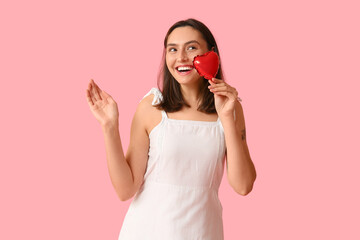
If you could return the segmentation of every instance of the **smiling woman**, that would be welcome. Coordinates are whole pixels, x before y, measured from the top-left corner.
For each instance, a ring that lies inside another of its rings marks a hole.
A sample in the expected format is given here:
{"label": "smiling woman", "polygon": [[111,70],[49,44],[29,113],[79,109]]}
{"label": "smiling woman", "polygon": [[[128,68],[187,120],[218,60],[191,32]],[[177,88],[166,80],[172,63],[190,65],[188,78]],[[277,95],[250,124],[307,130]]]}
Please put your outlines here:
{"label": "smiling woman", "polygon": [[[119,236],[119,240],[197,239],[224,240],[222,213],[223,208],[218,196],[218,191],[222,180],[226,157],[228,179],[230,184],[237,193],[245,195],[251,191],[256,175],[246,144],[243,111],[237,95],[237,90],[222,80],[223,74],[221,68],[220,55],[213,35],[203,23],[194,19],[188,19],[176,23],[169,29],[165,37],[161,72],[158,80],[163,89],[153,88],[143,97],[136,110],[131,126],[130,142],[126,156],[123,152],[118,125],[118,116],[117,105],[110,95],[103,91],[92,81],[87,92],[88,103],[94,115],[99,121],[103,128],[109,171],[113,185],[119,197],[123,201],[134,198],[126,214]],[[193,65],[194,58],[209,51],[211,49],[218,54],[220,63],[216,77],[208,81],[197,72]]]}

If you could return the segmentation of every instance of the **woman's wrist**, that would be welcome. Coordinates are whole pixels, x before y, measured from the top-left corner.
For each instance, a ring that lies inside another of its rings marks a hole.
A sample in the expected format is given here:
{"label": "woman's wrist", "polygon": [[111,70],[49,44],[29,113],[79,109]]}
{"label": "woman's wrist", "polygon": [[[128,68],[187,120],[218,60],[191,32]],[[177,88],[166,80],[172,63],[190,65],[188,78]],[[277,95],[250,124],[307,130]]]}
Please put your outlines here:
{"label": "woman's wrist", "polygon": [[107,121],[101,124],[102,129],[105,130],[112,130],[118,128],[118,119],[110,121]]}

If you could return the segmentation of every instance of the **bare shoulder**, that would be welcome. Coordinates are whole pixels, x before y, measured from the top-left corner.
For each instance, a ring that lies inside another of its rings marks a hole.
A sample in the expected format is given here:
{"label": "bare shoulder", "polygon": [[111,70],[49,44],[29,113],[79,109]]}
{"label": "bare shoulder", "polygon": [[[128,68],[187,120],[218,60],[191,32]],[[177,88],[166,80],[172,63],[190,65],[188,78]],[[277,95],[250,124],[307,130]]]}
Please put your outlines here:
{"label": "bare shoulder", "polygon": [[149,95],[142,99],[139,104],[138,106],[138,110],[136,110],[141,112],[141,114],[139,115],[143,116],[144,123],[145,125],[145,129],[148,135],[149,135],[153,128],[160,123],[162,117],[161,115],[161,111],[152,105],[152,102],[154,98],[154,94],[149,94]]}

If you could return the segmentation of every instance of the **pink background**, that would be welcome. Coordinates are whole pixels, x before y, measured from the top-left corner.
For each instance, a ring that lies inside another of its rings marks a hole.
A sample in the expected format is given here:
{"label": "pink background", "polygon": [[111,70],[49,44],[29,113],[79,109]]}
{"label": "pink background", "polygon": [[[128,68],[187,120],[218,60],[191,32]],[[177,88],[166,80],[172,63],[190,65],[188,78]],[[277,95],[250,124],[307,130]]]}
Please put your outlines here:
{"label": "pink background", "polygon": [[244,109],[250,153],[258,174],[253,191],[246,196],[237,195],[228,184],[225,171],[220,193],[223,209],[225,240],[252,239],[360,239],[359,226],[360,207],[359,180],[359,121],[360,40],[359,29],[360,18],[358,1],[218,1],[142,1],[2,1],[0,6],[1,146],[0,182],[1,186],[0,223],[0,239],[117,239],[126,212],[131,201],[121,202],[112,187],[106,163],[105,147],[101,128],[87,106],[85,91],[91,77],[117,101],[120,114],[120,132],[124,150],[128,147],[131,120],[139,101],[156,83],[165,34],[170,26],[177,21],[192,17],[204,22],[211,30],[217,41],[227,82],[238,90]]}

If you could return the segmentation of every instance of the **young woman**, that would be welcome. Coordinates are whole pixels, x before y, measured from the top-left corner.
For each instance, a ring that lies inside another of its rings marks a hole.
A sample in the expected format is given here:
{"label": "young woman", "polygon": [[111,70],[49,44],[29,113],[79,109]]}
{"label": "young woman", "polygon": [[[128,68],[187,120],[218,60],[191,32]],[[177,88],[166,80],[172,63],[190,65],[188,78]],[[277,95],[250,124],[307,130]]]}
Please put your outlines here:
{"label": "young woman", "polygon": [[222,240],[223,236],[222,206],[218,197],[218,191],[222,178],[226,158],[228,182],[237,193],[245,196],[252,190],[256,175],[256,171],[247,148],[244,117],[237,90],[224,81],[220,63],[218,74],[210,81],[199,75],[193,65],[194,57],[212,50],[220,56],[216,42],[210,30],[202,23],[194,19],[176,22],[168,31],[164,41],[163,70],[160,75],[162,90],[153,87],[139,103],[132,121],[129,149],[124,157],[118,126],[118,111],[117,104],[109,94],[102,90],[91,79],[87,91],[87,101],[94,116],[100,122],[104,134],[108,167],[112,183],[120,199],[124,201],[134,197],[126,215],[118,239],[134,240],[191,239]]}

